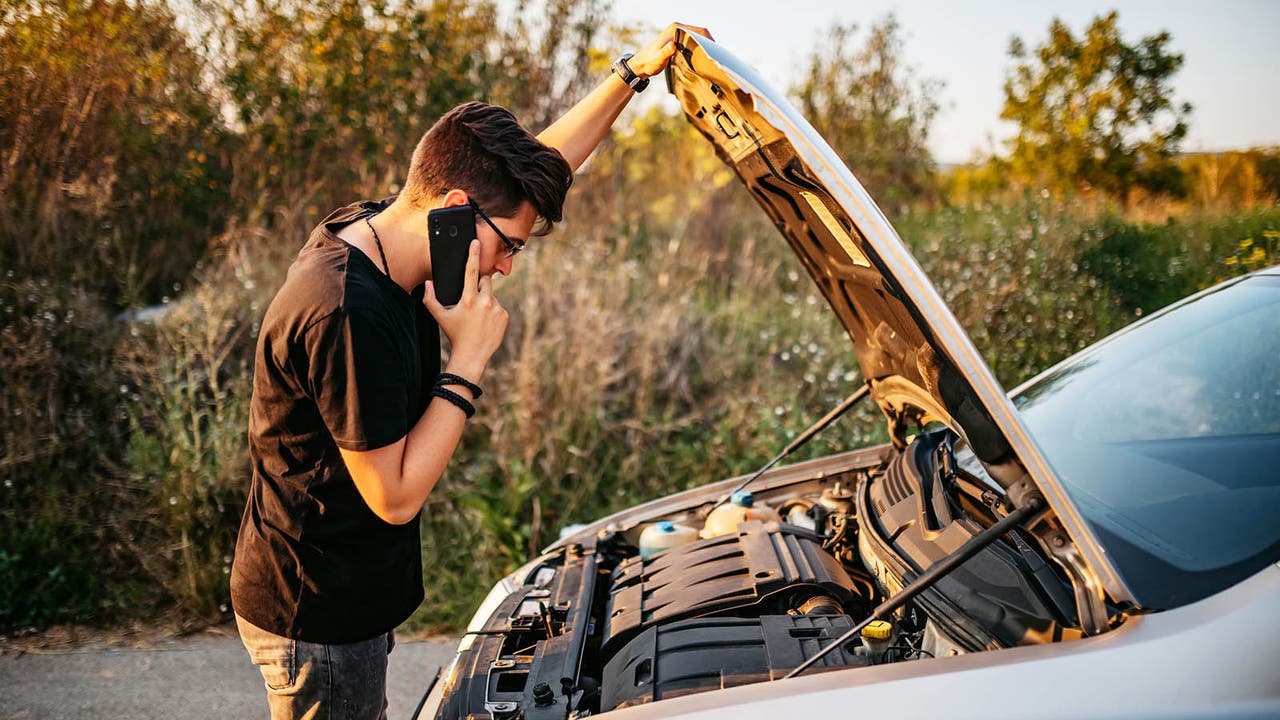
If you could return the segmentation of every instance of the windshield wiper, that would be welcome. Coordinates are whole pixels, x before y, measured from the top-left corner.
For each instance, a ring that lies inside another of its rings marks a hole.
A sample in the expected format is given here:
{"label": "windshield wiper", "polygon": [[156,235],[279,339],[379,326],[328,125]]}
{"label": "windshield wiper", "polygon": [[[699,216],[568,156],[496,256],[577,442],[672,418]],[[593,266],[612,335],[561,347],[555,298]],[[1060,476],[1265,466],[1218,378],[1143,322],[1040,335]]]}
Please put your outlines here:
{"label": "windshield wiper", "polygon": [[711,511],[729,501],[733,494],[745,488],[757,479],[777,463],[802,446],[846,412],[869,393],[870,385],[865,383],[839,405],[831,410],[828,414],[804,431],[794,440],[790,443],[776,456],[761,468],[716,502],[710,509]]}

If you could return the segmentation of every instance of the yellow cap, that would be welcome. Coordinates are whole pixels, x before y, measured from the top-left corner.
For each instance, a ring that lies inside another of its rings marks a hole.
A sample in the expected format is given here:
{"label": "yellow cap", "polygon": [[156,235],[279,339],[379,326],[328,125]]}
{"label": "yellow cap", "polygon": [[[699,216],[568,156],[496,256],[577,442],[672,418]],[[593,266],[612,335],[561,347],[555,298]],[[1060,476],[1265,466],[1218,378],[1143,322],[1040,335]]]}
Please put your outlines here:
{"label": "yellow cap", "polygon": [[891,637],[892,627],[891,623],[881,620],[874,620],[867,624],[861,631],[861,636],[868,639],[875,640],[886,640]]}

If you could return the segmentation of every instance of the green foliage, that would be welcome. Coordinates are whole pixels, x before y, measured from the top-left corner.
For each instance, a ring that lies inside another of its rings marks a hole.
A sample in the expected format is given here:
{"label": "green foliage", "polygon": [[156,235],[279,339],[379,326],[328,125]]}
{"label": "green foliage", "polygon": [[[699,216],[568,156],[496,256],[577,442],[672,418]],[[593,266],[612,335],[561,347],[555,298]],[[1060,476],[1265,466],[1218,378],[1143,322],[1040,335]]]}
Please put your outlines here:
{"label": "green foliage", "polygon": [[[236,110],[244,141],[234,194],[242,202],[241,215],[293,233],[304,234],[326,209],[378,188],[382,194],[398,191],[417,141],[437,118],[458,103],[476,99],[505,104],[534,129],[549,123],[585,90],[589,52],[602,12],[600,0],[551,0],[532,10],[520,5],[504,26],[496,2],[459,0],[373,1],[265,0],[247,5],[226,1],[212,20],[217,45],[226,49],[224,77],[228,100]],[[274,211],[282,205],[291,209],[283,218]]]}
{"label": "green foliage", "polygon": [[1245,272],[1250,272],[1266,268],[1280,263],[1280,230],[1271,229],[1262,231],[1257,238],[1250,236],[1241,241],[1231,254],[1221,260],[1222,265],[1233,274],[1238,269]]}
{"label": "green foliage", "polygon": [[1110,291],[1128,314],[1137,315],[1157,310],[1192,292],[1233,276],[1280,261],[1266,246],[1274,232],[1280,231],[1280,209],[1273,208],[1219,215],[1198,215],[1180,219],[1172,217],[1159,224],[1129,222],[1111,214],[1097,224],[1098,241],[1082,251],[1082,268]]}
{"label": "green foliage", "polygon": [[[43,280],[17,280],[10,271],[0,283],[0,589],[0,630],[59,620],[112,615],[122,602],[109,578],[129,578],[135,569],[121,556],[114,524],[119,497],[104,479],[119,462],[122,433],[118,417],[121,394],[119,376],[111,363],[109,350],[116,341],[116,329],[91,294]],[[85,592],[101,576],[95,592]]]}
{"label": "green foliage", "polygon": [[1010,187],[1007,162],[997,158],[988,159],[953,167],[940,173],[941,199],[943,204],[954,206],[970,206],[988,204],[994,200],[1010,193]]}
{"label": "green foliage", "polygon": [[157,2],[62,0],[22,0],[6,7],[0,48],[0,142],[6,160],[0,164],[0,264],[24,277],[40,277],[98,292],[116,306],[157,301],[187,276],[216,228],[229,192],[224,151],[226,138],[216,108],[204,88],[204,61],[187,43],[167,5]]}
{"label": "green foliage", "polygon": [[931,123],[939,108],[935,98],[941,87],[937,81],[914,82],[910,69],[901,64],[902,41],[898,21],[891,15],[873,24],[862,47],[851,46],[857,31],[854,26],[833,26],[825,43],[816,46],[803,80],[792,91],[803,114],[850,166],[867,189],[884,208],[899,208],[909,202],[936,198],[934,167],[927,145]]}
{"label": "green foliage", "polygon": [[1103,283],[1127,309],[1136,314],[1156,309],[1176,300],[1185,294],[1185,288],[1197,286],[1194,278],[1197,268],[1189,256],[1186,235],[1177,232],[1173,218],[1165,225],[1130,224],[1114,216],[1107,216],[1101,223],[1101,238],[1084,253],[1084,269]]}
{"label": "green foliage", "polygon": [[1000,204],[952,208],[911,216],[896,224],[920,263],[1006,388],[1011,388],[1045,368],[1144,315],[1221,280],[1280,261],[1268,243],[1280,227],[1280,208],[1222,214],[1207,213],[1170,217],[1161,223],[1141,222],[1079,202],[1029,197]]}
{"label": "green foliage", "polygon": [[248,143],[243,152],[250,165],[237,179],[247,184],[236,193],[253,204],[243,209],[250,217],[268,215],[277,204],[335,204],[365,188],[400,180],[417,140],[433,120],[454,105],[486,94],[497,70],[490,62],[486,37],[496,23],[493,5],[449,0],[430,2],[268,0],[246,6],[228,2],[221,20],[229,55],[225,84]]}
{"label": "green foliage", "polygon": [[1183,56],[1168,49],[1172,37],[1166,32],[1144,37],[1135,44],[1125,43],[1118,30],[1118,15],[1114,11],[1103,17],[1095,17],[1079,39],[1057,18],[1050,24],[1048,40],[1029,53],[1021,38],[1012,40],[1009,54],[1017,61],[1005,81],[1005,104],[1000,117],[1018,125],[1018,134],[1010,143],[1009,169],[1021,180],[1063,192],[1093,188],[1123,199],[1132,188],[1178,194],[1181,190],[1181,173],[1172,159],[1186,133],[1190,104],[1176,104],[1172,97],[1172,79],[1183,63]]}
{"label": "green foliage", "polygon": [[127,410],[129,434],[122,480],[137,504],[131,515],[131,533],[146,551],[141,564],[161,596],[187,617],[215,620],[227,610],[229,569],[250,476],[246,436],[257,325],[279,280],[280,261],[252,234],[233,231],[219,240],[220,257],[196,276],[193,290],[152,323],[137,323],[118,355],[133,391]]}
{"label": "green foliage", "polygon": [[[1265,209],[1280,200],[1280,148],[1254,148],[1249,150],[1212,153],[1184,153],[1174,159],[1183,178],[1184,195],[1180,198],[1146,195],[1135,190],[1129,194],[1129,214],[1139,216],[1164,215],[1185,215],[1191,210],[1225,214],[1242,209]],[[1009,158],[991,157],[978,162],[952,168],[943,173],[941,180],[943,202],[953,205],[970,205],[1014,201],[1027,190],[1017,186],[1020,180],[1013,174]],[[1093,196],[1093,203],[1105,205],[1109,202],[1104,196]]]}
{"label": "green foliage", "polygon": [[912,216],[899,223],[897,227],[928,275],[1002,383],[1009,389],[1129,321],[1099,282],[1081,271],[1080,252],[1096,243],[1099,233],[1079,206],[1045,199],[1026,198],[1004,204],[946,209]]}

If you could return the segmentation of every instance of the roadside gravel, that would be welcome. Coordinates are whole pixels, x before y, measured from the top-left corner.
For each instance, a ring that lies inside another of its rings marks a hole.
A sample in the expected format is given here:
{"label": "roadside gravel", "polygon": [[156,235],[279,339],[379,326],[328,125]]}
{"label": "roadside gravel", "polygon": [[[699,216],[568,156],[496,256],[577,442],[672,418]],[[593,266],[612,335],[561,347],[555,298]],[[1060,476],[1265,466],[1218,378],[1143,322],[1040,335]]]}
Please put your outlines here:
{"label": "roadside gravel", "polygon": [[[72,642],[5,642],[0,647],[0,720],[63,718],[71,720],[109,718],[152,719],[189,718],[193,720],[268,717],[261,676],[250,662],[231,625],[187,637],[146,639],[94,638]],[[412,640],[399,637],[390,658],[388,685],[389,720],[409,719],[438,668],[450,662],[457,639]]]}

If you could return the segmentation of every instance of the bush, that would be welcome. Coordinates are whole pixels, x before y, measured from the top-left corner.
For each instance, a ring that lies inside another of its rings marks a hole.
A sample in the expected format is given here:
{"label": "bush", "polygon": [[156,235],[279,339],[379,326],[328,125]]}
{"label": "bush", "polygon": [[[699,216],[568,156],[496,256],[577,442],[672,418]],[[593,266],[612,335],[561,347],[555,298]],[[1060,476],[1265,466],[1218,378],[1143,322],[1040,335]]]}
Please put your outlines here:
{"label": "bush", "polygon": [[1046,198],[1026,198],[1006,204],[952,208],[913,215],[899,223],[899,230],[919,262],[1003,385],[1010,389],[1045,368],[1102,337],[1132,319],[1111,297],[1105,285],[1082,270],[1080,253],[1097,242],[1098,232],[1083,207]]}
{"label": "bush", "polygon": [[67,620],[114,616],[128,602],[136,570],[119,544],[121,493],[108,478],[121,462],[121,382],[108,350],[116,341],[118,329],[100,307],[99,300],[90,293],[41,280],[17,280],[11,271],[0,283],[0,437],[3,443],[0,473],[0,630]]}
{"label": "bush", "polygon": [[228,613],[228,578],[237,530],[249,484],[250,470],[246,434],[257,329],[269,298],[283,278],[281,253],[270,251],[255,232],[235,228],[218,241],[219,256],[197,274],[193,289],[156,321],[134,323],[129,341],[119,352],[133,391],[127,410],[129,433],[122,479],[136,503],[131,518],[139,562],[164,598],[186,617],[213,620]]}
{"label": "bush", "polygon": [[1132,223],[1113,215],[1105,216],[1096,226],[1097,241],[1082,251],[1082,268],[1111,292],[1126,312],[1135,315],[1155,311],[1195,291],[1242,272],[1262,266],[1266,259],[1265,250],[1261,262],[1233,265],[1226,261],[1237,254],[1239,244],[1254,237],[1265,243],[1267,231],[1280,230],[1280,208],[1272,207],[1231,213],[1198,214],[1180,218],[1169,217],[1163,224]]}
{"label": "bush", "polygon": [[217,103],[205,87],[205,63],[178,28],[172,9],[156,1],[22,0],[5,8],[0,36],[0,147],[5,148],[5,167],[0,173],[0,264],[25,278],[42,278],[95,293],[110,307],[158,302],[186,278],[216,231],[228,199],[227,135],[221,123]]}

